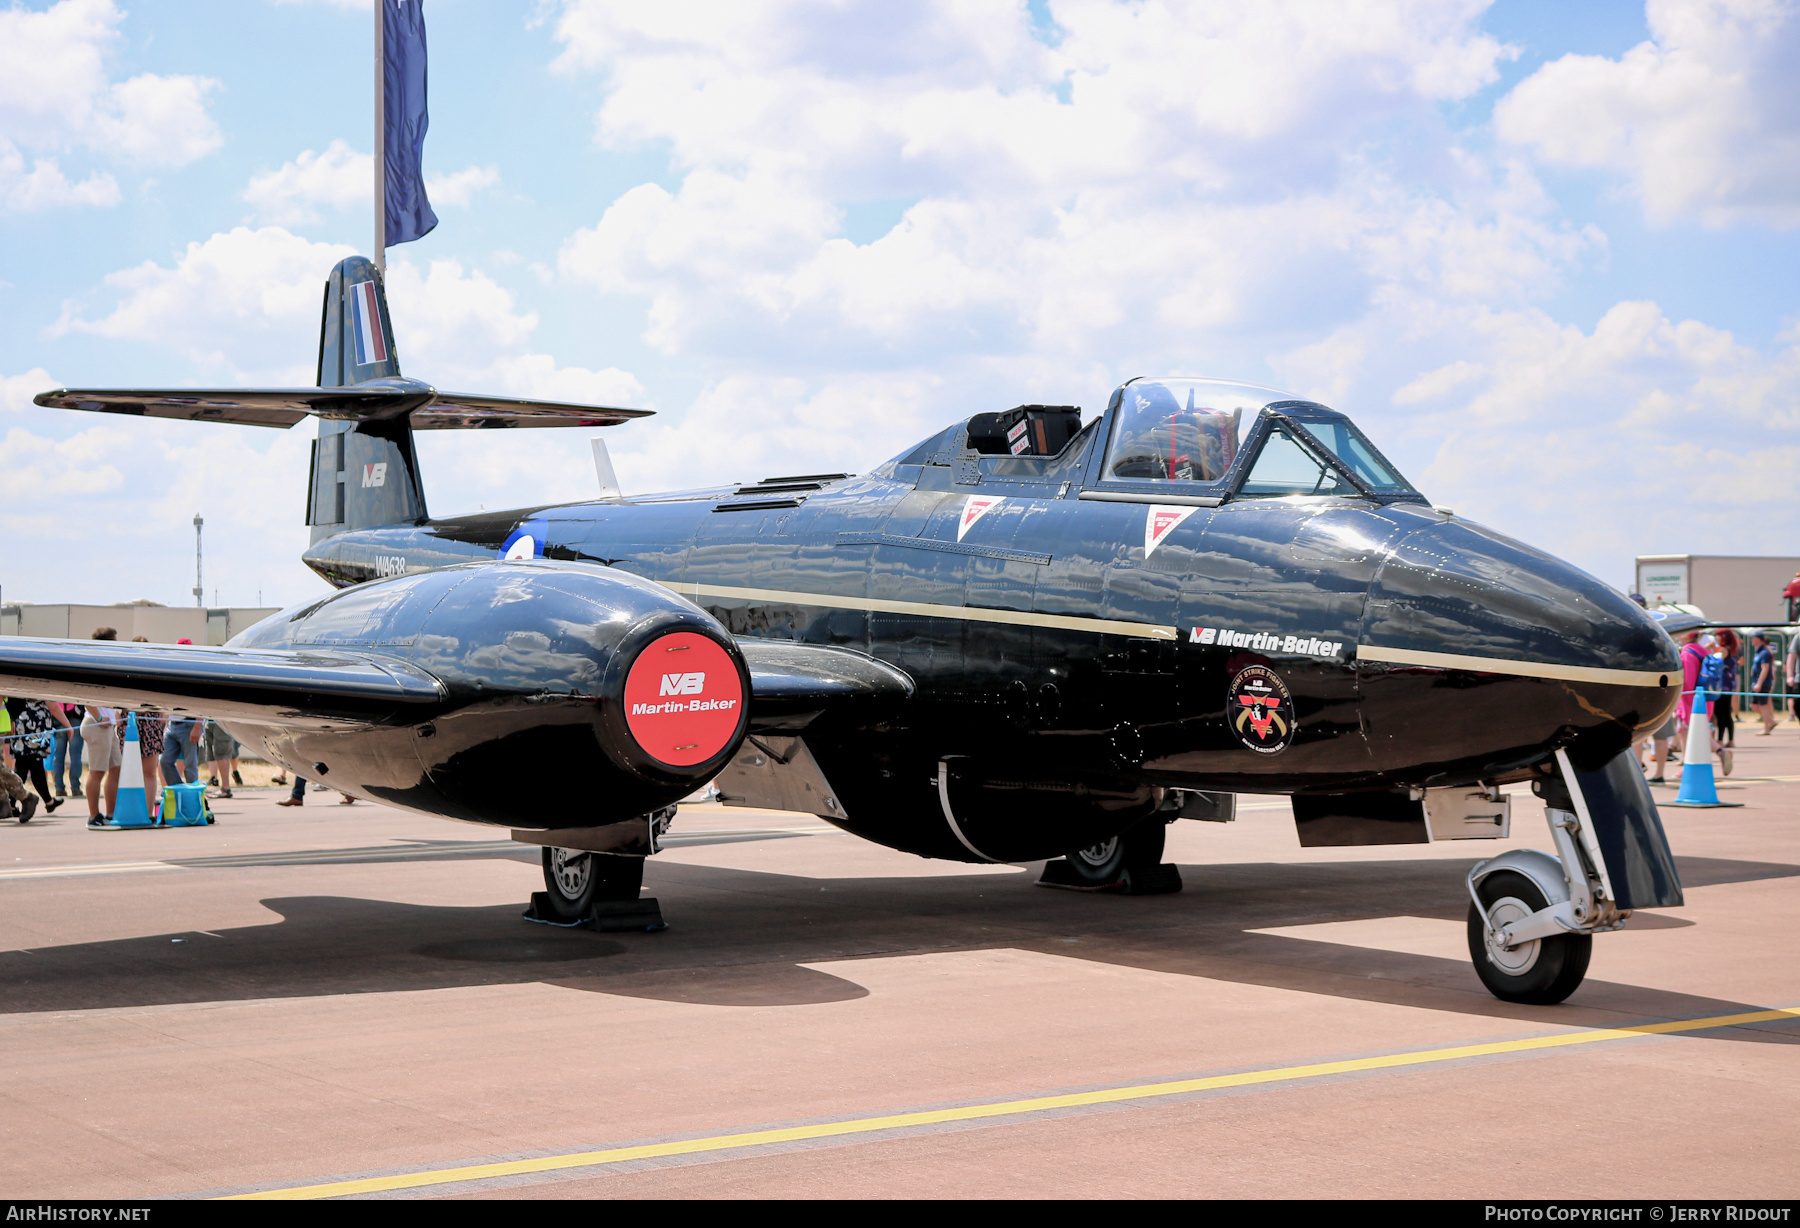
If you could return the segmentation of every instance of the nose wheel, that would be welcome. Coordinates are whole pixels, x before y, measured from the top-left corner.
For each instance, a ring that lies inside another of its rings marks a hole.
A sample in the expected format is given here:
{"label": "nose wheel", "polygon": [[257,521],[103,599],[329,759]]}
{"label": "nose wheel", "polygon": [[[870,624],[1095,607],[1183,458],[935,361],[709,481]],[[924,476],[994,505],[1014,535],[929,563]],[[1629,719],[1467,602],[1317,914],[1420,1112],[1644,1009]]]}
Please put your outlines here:
{"label": "nose wheel", "polygon": [[1478,975],[1490,992],[1503,1000],[1528,1004],[1552,1004],[1562,1002],[1581,984],[1588,968],[1592,946],[1592,935],[1569,933],[1531,939],[1506,948],[1498,944],[1494,935],[1504,926],[1520,922],[1548,906],[1543,892],[1524,874],[1502,870],[1481,879],[1476,890],[1489,925],[1472,901],[1468,913],[1468,946]]}

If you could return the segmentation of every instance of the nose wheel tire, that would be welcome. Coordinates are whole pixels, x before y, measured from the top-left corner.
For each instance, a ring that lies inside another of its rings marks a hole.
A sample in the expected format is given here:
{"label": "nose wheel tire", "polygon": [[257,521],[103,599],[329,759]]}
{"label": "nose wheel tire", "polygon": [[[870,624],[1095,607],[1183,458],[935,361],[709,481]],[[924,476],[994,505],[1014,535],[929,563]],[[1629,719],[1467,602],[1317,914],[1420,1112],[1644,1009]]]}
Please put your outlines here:
{"label": "nose wheel tire", "polygon": [[556,921],[571,922],[587,918],[598,901],[637,900],[642,886],[644,858],[589,853],[560,848],[546,847],[541,851],[546,901]]}
{"label": "nose wheel tire", "polygon": [[[1468,945],[1478,976],[1493,995],[1506,1001],[1538,1005],[1560,1003],[1572,994],[1585,977],[1591,956],[1592,935],[1564,934],[1529,941],[1508,949],[1492,943],[1482,916],[1472,901],[1468,914]],[[1497,927],[1518,921],[1548,905],[1540,889],[1525,876],[1511,871],[1499,871],[1484,878],[1476,888],[1484,910]]]}

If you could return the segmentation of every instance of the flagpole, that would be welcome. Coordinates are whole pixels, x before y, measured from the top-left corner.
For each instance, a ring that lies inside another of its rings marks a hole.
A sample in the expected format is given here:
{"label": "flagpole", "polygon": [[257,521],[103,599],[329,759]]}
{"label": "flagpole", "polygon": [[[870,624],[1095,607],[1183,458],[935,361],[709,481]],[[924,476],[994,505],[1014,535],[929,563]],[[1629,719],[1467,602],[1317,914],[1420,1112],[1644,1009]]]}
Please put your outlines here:
{"label": "flagpole", "polygon": [[378,269],[385,275],[386,230],[385,225],[385,137],[384,0],[374,0],[374,157],[374,239],[373,258]]}

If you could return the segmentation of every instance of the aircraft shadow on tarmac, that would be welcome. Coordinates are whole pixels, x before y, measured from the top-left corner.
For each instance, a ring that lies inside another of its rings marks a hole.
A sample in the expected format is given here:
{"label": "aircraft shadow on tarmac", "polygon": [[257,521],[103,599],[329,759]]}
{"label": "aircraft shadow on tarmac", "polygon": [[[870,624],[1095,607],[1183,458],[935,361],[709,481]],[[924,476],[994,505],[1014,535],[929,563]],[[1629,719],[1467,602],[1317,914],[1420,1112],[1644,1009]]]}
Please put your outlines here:
{"label": "aircraft shadow on tarmac", "polygon": [[[673,927],[658,934],[603,935],[527,924],[518,904],[459,908],[323,895],[264,900],[283,920],[265,925],[0,952],[0,1013],[26,1013],[538,982],[591,992],[696,1004],[754,1006],[829,1004],[868,995],[854,980],[804,965],[936,952],[1012,948],[1180,975],[1543,1024],[1610,1027],[1623,1021],[1735,1014],[1766,1007],[1590,978],[1568,1003],[1547,1008],[1502,1003],[1482,990],[1467,960],[1249,932],[1266,928],[1406,915],[1463,922],[1467,907],[1461,884],[1468,862],[1299,863],[1185,865],[1186,890],[1179,895],[1133,898],[1038,889],[1029,874],[827,880],[687,864],[651,862],[646,888],[661,897]],[[1797,865],[1681,857],[1679,871],[1688,888],[1800,876]],[[1740,1041],[1800,1043],[1791,1029],[1757,1027],[1708,1034]],[[1691,926],[1676,914],[1639,914],[1630,924],[1643,930]],[[1604,969],[1604,936],[1596,942],[1597,966]]]}

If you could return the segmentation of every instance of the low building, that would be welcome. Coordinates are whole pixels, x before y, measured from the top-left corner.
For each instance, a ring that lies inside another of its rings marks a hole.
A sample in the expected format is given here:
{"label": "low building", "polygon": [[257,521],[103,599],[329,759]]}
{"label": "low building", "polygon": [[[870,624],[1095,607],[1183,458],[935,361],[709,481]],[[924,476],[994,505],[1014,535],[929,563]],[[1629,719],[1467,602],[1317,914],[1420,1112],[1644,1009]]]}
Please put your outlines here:
{"label": "low building", "polygon": [[0,634],[55,638],[89,639],[96,628],[113,627],[120,641],[129,641],[140,635],[150,642],[173,643],[184,637],[196,644],[221,645],[259,621],[278,612],[278,608],[246,607],[209,608],[199,607],[170,607],[144,603],[126,603],[111,605],[45,604],[10,604],[0,607]]}
{"label": "low building", "polygon": [[1740,626],[1753,626],[1789,622],[1789,605],[1782,592],[1800,571],[1800,557],[1653,555],[1636,557],[1636,589],[1654,605],[1658,602],[1696,605],[1710,620]]}

